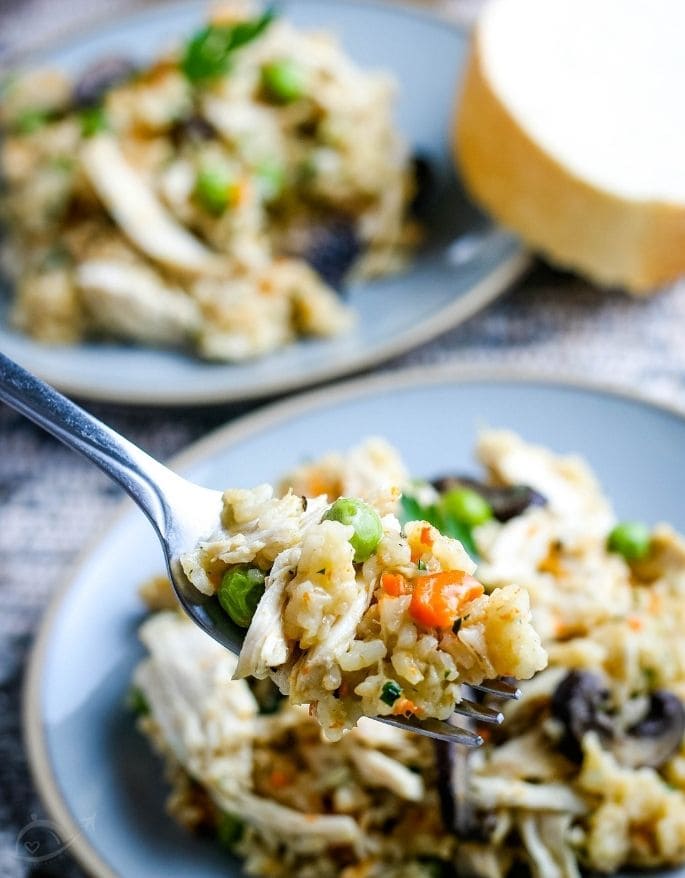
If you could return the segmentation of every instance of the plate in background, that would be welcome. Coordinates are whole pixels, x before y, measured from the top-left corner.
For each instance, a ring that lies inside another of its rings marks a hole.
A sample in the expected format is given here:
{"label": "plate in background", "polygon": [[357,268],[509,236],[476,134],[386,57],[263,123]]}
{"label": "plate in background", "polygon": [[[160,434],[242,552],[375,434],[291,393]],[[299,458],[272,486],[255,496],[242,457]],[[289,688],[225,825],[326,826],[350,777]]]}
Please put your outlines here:
{"label": "plate in background", "polygon": [[[408,350],[461,323],[490,302],[520,276],[530,261],[516,240],[505,232],[488,233],[486,221],[466,200],[453,170],[448,138],[456,88],[468,42],[464,31],[427,13],[389,5],[341,0],[285,0],[278,8],[299,27],[325,27],[338,35],[346,51],[362,65],[390,70],[399,82],[396,110],[397,124],[415,151],[429,160],[436,179],[435,195],[427,212],[427,241],[412,266],[401,275],[358,285],[349,291],[349,302],[358,314],[357,328],[337,338],[301,340],[264,358],[241,364],[210,364],[183,353],[110,343],[57,347],[44,345],[13,331],[7,324],[7,295],[0,307],[0,350],[63,391],[82,397],[125,403],[159,405],[227,402],[279,394],[369,367]],[[203,22],[207,2],[184,2],[131,12],[31,58],[31,65],[54,64],[76,74],[95,58],[120,53],[143,61],[192,32]],[[461,247],[461,259],[454,260],[453,241],[485,231],[484,247]]]}
{"label": "plate in background", "polygon": [[[559,452],[578,452],[588,459],[621,518],[668,522],[685,531],[685,468],[682,464],[685,441],[685,416],[674,411],[588,385],[554,383],[496,373],[472,373],[454,369],[419,370],[364,379],[281,403],[215,432],[175,460],[175,468],[194,481],[211,487],[248,486],[278,478],[284,471],[331,448],[345,449],[368,435],[384,435],[398,447],[413,474],[425,476],[471,468],[475,435],[482,426],[508,427]],[[133,668],[143,653],[135,634],[144,612],[136,591],[141,581],[162,571],[163,559],[154,532],[129,502],[96,545],[86,551],[50,608],[38,637],[27,678],[24,725],[27,748],[36,785],[55,823],[54,830],[90,873],[99,878],[142,876],[146,878],[239,878],[239,866],[209,840],[195,838],[179,829],[164,810],[165,786],[162,767],[123,705]],[[685,876],[684,870],[662,874]]]}

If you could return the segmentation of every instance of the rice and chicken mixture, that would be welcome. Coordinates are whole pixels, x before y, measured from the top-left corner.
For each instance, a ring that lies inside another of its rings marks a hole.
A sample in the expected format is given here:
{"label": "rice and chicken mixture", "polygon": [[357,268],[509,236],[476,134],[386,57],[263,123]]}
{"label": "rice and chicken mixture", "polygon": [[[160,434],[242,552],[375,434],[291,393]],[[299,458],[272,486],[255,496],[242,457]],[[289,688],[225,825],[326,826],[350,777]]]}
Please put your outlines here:
{"label": "rice and chicken mixture", "polygon": [[393,273],[405,264],[419,232],[408,214],[414,190],[412,159],[391,118],[395,86],[390,75],[358,68],[329,33],[302,31],[268,13],[233,2],[215,12],[209,24],[181,45],[143,68],[124,58],[104,58],[74,80],[56,70],[39,70],[10,78],[0,101],[0,174],[3,180],[4,268],[15,288],[11,317],[13,326],[43,342],[74,344],[85,338],[115,338],[146,345],[184,347],[210,360],[238,361],[268,353],[303,335],[330,336],[349,329],[355,317],[338,295],[344,279]]}
{"label": "rice and chicken mixture", "polygon": [[[685,862],[685,750],[683,746],[685,682],[685,541],[669,526],[619,522],[588,466],[578,457],[558,456],[503,430],[482,433],[476,449],[486,476],[442,475],[431,483],[408,479],[397,452],[378,439],[343,454],[334,453],[299,469],[285,481],[301,493],[356,491],[372,498],[404,474],[405,492],[396,510],[401,515],[420,510],[447,531],[460,528],[478,562],[477,575],[490,592],[520,583],[530,595],[534,622],[549,656],[549,666],[521,685],[522,699],[504,706],[504,725],[479,729],[487,743],[476,751],[432,741],[364,718],[337,743],[327,742],[307,708],[288,704],[269,680],[228,680],[236,671],[236,660],[176,612],[165,608],[152,615],[140,630],[148,655],[134,673],[140,726],[164,757],[172,790],[168,803],[171,814],[188,828],[209,833],[243,859],[248,874],[310,878],[430,878],[459,875],[501,878],[520,865],[537,878],[579,878],[581,868],[608,874],[627,867],[665,867]],[[146,598],[156,608],[173,606],[162,580],[147,585]]]}
{"label": "rice and chicken mixture", "polygon": [[407,715],[417,718],[447,719],[462,696],[463,684],[477,684],[503,675],[526,679],[545,666],[546,657],[531,623],[527,593],[511,582],[485,595],[483,585],[472,576],[476,566],[460,542],[444,534],[425,520],[408,521],[403,527],[394,512],[401,491],[387,482],[363,498],[339,498],[331,503],[326,495],[300,496],[289,489],[281,496],[274,496],[271,485],[224,491],[221,523],[217,531],[180,559],[187,578],[203,595],[214,595],[233,621],[246,629],[235,677],[270,678],[293,704],[307,704],[329,740],[338,740],[363,716]]}

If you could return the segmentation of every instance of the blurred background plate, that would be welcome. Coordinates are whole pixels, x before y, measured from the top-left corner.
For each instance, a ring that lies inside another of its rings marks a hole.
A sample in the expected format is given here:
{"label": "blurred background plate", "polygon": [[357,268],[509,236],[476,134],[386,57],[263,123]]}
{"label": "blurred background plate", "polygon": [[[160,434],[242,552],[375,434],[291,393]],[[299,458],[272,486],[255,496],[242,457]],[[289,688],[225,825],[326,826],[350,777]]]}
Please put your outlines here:
{"label": "blurred background plate", "polygon": [[[176,468],[192,480],[211,487],[248,486],[277,478],[284,471],[333,447],[343,449],[370,435],[384,435],[398,447],[413,474],[424,476],[472,469],[474,440],[481,426],[507,427],[558,452],[579,452],[590,462],[621,518],[668,522],[685,530],[685,467],[681,466],[685,439],[685,417],[677,412],[588,385],[550,383],[532,378],[431,369],[360,380],[279,404],[213,433],[176,460]],[[163,561],[154,533],[139,512],[128,505],[97,545],[87,550],[46,616],[32,657],[25,698],[25,735],[35,781],[54,822],[54,831],[92,874],[101,878],[141,876],[148,878],[215,878],[241,875],[238,865],[211,841],[194,838],[179,829],[164,811],[165,786],[160,765],[123,705],[133,667],[143,654],[135,633],[144,613],[136,592],[141,581],[162,571]]]}
{"label": "blurred background plate", "polygon": [[[416,153],[429,160],[435,179],[434,195],[427,210],[427,240],[413,266],[401,275],[355,286],[348,299],[358,314],[358,325],[351,333],[330,340],[304,340],[262,359],[242,364],[208,364],[181,353],[110,344],[82,344],[72,347],[47,347],[15,332],[7,326],[8,290],[0,300],[0,350],[68,393],[99,400],[152,405],[224,402],[274,395],[365,368],[402,353],[453,327],[487,305],[520,275],[529,263],[516,240],[504,232],[491,233],[484,218],[467,202],[453,170],[449,151],[448,132],[456,86],[465,56],[467,35],[454,25],[417,10],[343,0],[285,0],[278,9],[300,27],[325,27],[338,35],[346,51],[364,67],[389,69],[399,82],[396,122]],[[206,2],[184,2],[132,12],[32,58],[31,64],[52,63],[74,74],[101,56],[120,54],[143,60],[194,32],[208,11]],[[461,239],[462,247],[449,247]],[[469,247],[474,240],[484,246]]]}

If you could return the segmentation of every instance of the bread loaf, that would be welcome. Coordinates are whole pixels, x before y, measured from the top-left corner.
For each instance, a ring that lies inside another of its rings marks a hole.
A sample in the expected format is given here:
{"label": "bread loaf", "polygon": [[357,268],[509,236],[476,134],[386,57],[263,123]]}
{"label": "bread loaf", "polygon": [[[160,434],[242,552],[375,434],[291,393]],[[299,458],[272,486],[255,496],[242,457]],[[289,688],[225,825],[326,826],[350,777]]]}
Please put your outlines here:
{"label": "bread loaf", "polygon": [[620,286],[637,293],[648,293],[685,273],[685,4],[681,0],[490,0],[476,26],[454,123],[456,156],[465,184],[476,201],[552,262],[581,272],[600,285]]}

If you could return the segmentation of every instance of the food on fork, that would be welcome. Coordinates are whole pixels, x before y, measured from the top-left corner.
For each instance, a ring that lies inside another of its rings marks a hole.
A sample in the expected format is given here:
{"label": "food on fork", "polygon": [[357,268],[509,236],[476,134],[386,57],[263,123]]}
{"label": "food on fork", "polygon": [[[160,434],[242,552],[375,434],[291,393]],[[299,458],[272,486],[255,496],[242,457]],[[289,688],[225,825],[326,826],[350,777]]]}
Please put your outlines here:
{"label": "food on fork", "polygon": [[490,593],[518,582],[530,595],[534,624],[549,655],[549,666],[521,685],[522,699],[506,704],[504,725],[485,728],[486,744],[465,756],[431,740],[363,718],[336,743],[323,740],[318,722],[305,707],[291,706],[269,680],[229,680],[237,660],[180,614],[168,611],[168,593],[159,579],[146,586],[146,596],[159,611],[144,622],[140,633],[148,653],[135,672],[132,703],[140,714],[139,725],[165,760],[172,789],[168,804],[171,815],[191,830],[214,833],[218,841],[243,859],[248,874],[284,878],[294,875],[332,878],[430,878],[467,873],[482,878],[504,878],[521,867],[535,875],[579,878],[582,870],[611,873],[630,868],[663,868],[685,863],[685,751],[683,747],[685,680],[682,633],[685,622],[685,542],[668,526],[619,521],[589,468],[579,457],[563,457],[505,431],[487,431],[478,440],[478,455],[487,470],[484,478],[455,473],[434,473],[433,482],[410,479],[396,451],[377,439],[344,453],[331,453],[290,473],[283,483],[301,493],[355,494],[371,504],[398,480],[406,490],[397,509],[402,520],[419,513],[446,532],[459,532],[478,560],[476,574]]}
{"label": "food on fork", "polygon": [[637,293],[649,293],[685,274],[685,185],[682,171],[685,137],[683,114],[673,109],[680,106],[685,60],[681,38],[685,24],[685,7],[680,0],[664,0],[648,6],[639,0],[494,0],[485,7],[476,28],[455,123],[456,156],[467,187],[480,204],[555,264],[578,271],[600,285],[620,286]]}
{"label": "food on fork", "polygon": [[370,505],[344,497],[329,505],[323,497],[304,499],[292,494],[276,499],[264,488],[251,491],[226,491],[222,529],[181,561],[191,582],[204,593],[217,595],[219,602],[235,623],[247,628],[236,672],[238,677],[272,678],[293,704],[309,704],[329,739],[336,740],[362,716],[409,714],[421,718],[447,719],[460,699],[462,684],[476,684],[503,675],[526,679],[545,664],[545,655],[530,622],[527,594],[512,584],[489,595],[472,575],[476,566],[460,544],[424,521],[406,523],[403,535],[398,519],[390,512],[382,516]]}
{"label": "food on fork", "polygon": [[408,211],[415,191],[411,159],[392,119],[393,82],[387,74],[359,69],[328,33],[302,31],[268,12],[246,12],[243,4],[230,4],[180,47],[139,68],[121,59],[102,58],[73,82],[58,71],[27,72],[8,81],[0,109],[3,132],[0,160],[3,181],[4,263],[15,287],[11,319],[15,327],[45,343],[76,343],[83,339],[115,338],[147,345],[184,347],[209,360],[239,361],[269,353],[304,335],[328,336],[348,330],[355,316],[338,294],[345,279],[387,274],[403,268],[418,237]]}
{"label": "food on fork", "polygon": [[[367,484],[367,499],[298,495],[289,490],[281,497],[274,496],[271,486],[225,491],[221,527],[180,561],[189,580],[203,594],[214,595],[235,624],[247,628],[236,671],[237,677],[271,678],[293,704],[308,704],[330,741],[338,739],[363,716],[409,715],[418,718],[448,719],[462,695],[462,686],[504,676],[526,679],[545,666],[545,653],[530,622],[529,597],[513,583],[485,595],[483,586],[473,575],[476,565],[459,541],[445,535],[426,520],[407,521],[403,527],[396,515],[400,494],[399,487],[381,480],[377,487]],[[364,448],[356,457],[368,456]]]}

